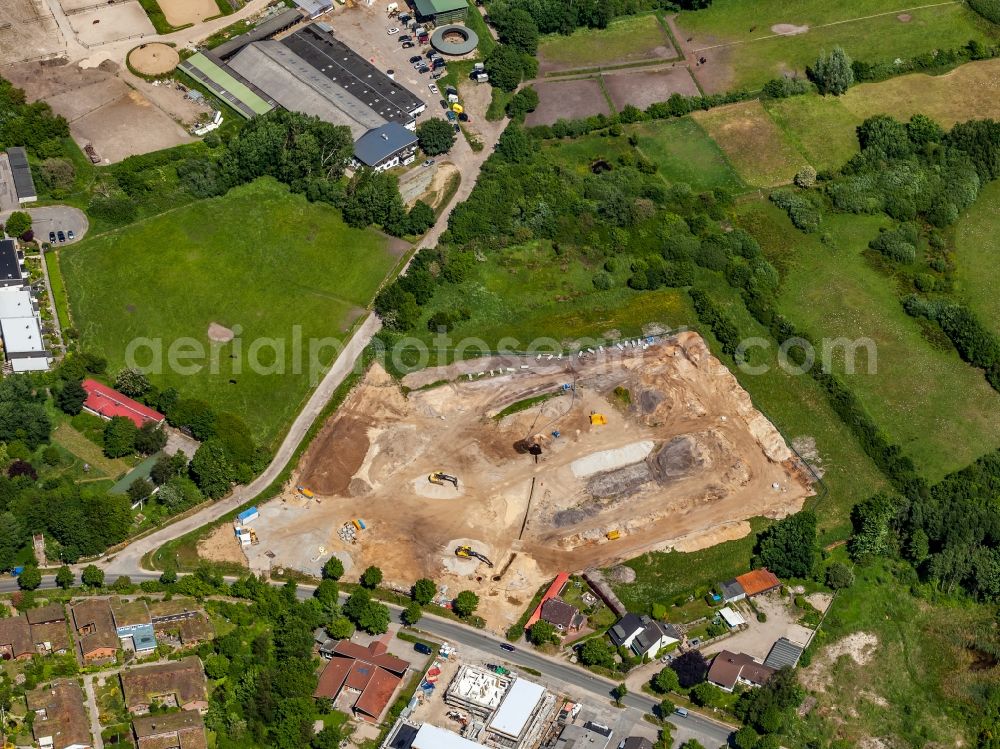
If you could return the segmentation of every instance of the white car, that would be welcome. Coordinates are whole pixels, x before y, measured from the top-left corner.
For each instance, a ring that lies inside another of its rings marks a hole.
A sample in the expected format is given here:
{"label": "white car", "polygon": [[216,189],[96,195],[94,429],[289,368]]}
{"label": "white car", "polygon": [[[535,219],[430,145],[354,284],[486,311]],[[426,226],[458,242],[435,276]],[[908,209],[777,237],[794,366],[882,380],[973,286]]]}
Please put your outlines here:
{"label": "white car", "polygon": [[399,33],[399,29],[395,27],[390,27],[392,28],[387,29],[387,34],[391,36]]}
{"label": "white car", "polygon": [[432,83],[431,82],[428,86],[428,87],[431,93],[435,95],[439,93],[439,90],[436,84]]}

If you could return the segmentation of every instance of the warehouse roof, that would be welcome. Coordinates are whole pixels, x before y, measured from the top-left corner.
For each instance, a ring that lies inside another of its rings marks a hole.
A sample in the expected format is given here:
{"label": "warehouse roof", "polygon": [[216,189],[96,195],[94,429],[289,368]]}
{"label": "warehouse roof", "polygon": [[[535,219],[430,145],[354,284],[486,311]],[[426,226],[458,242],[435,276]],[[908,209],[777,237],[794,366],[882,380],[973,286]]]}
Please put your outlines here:
{"label": "warehouse roof", "polygon": [[25,149],[21,147],[12,147],[7,149],[10,167],[13,175],[15,190],[20,201],[25,202],[36,199],[37,195]]}
{"label": "warehouse roof", "polygon": [[209,89],[246,118],[269,112],[274,108],[274,103],[268,101],[252,88],[251,84],[242,80],[204,53],[198,53],[180,63],[179,68]]}
{"label": "warehouse roof", "polygon": [[793,642],[785,637],[780,637],[773,645],[769,653],[764,662],[764,665],[775,669],[779,669],[786,666],[794,668],[797,664],[804,650],[803,646]]}
{"label": "warehouse roof", "polygon": [[238,52],[250,43],[272,38],[276,34],[290,27],[303,20],[302,14],[293,8],[288,8],[251,29],[251,30],[213,48],[212,52],[219,58],[224,60]]}
{"label": "warehouse roof", "polygon": [[468,8],[467,0],[415,0],[414,5],[419,16],[424,17]]}
{"label": "warehouse roof", "polygon": [[490,730],[512,737],[519,737],[525,728],[540,701],[544,697],[545,689],[541,685],[522,679],[517,679],[508,691],[502,703],[489,724]]}
{"label": "warehouse roof", "polygon": [[776,588],[780,587],[781,583],[779,579],[771,572],[765,568],[761,568],[739,576],[736,579],[745,591],[748,597],[760,594]]}
{"label": "warehouse roof", "polygon": [[408,122],[426,106],[422,100],[400,84],[390,78],[380,69],[317,24],[312,24],[284,38],[281,43],[338,86],[358,99],[386,121]]}
{"label": "warehouse roof", "polygon": [[48,686],[27,693],[26,698],[28,709],[35,713],[32,729],[37,742],[44,737],[51,737],[53,749],[64,749],[73,745],[91,746],[90,722],[84,704],[84,697],[81,687],[74,681],[68,679],[55,682]]}
{"label": "warehouse roof", "polygon": [[450,731],[428,724],[424,724],[419,729],[411,745],[412,749],[483,749],[483,745],[466,739]]}
{"label": "warehouse roof", "polygon": [[361,137],[364,133],[385,123],[385,118],[280,42],[269,40],[248,45],[229,61],[229,68],[253,83],[285,109],[315,116],[326,122],[350,127],[354,139]]}
{"label": "warehouse roof", "polygon": [[354,155],[361,162],[370,167],[377,166],[400,151],[416,145],[418,139],[415,133],[397,122],[388,122],[365,133],[355,142]]}

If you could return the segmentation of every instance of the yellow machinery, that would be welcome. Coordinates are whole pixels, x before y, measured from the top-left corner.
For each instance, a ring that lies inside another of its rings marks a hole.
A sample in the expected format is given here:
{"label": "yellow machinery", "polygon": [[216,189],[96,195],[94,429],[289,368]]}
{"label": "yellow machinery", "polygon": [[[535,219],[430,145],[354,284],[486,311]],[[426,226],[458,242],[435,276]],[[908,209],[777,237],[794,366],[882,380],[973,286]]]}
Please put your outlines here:
{"label": "yellow machinery", "polygon": [[314,493],[309,489],[303,486],[297,486],[297,491],[303,496],[308,499],[314,498]]}
{"label": "yellow machinery", "polygon": [[596,412],[592,412],[590,416],[590,421],[592,425],[607,425],[607,418],[602,414]]}
{"label": "yellow machinery", "polygon": [[478,559],[487,565],[488,567],[493,568],[495,564],[484,555],[474,550],[469,546],[464,545],[456,547],[455,552],[456,556],[463,558],[474,558]]}
{"label": "yellow machinery", "polygon": [[618,540],[621,536],[620,530],[613,530],[606,533],[606,538],[611,541]]}
{"label": "yellow machinery", "polygon": [[436,471],[431,474],[428,477],[429,482],[438,485],[443,485],[444,482],[451,482],[457,490],[458,486],[458,481],[457,477],[445,473],[441,471]]}

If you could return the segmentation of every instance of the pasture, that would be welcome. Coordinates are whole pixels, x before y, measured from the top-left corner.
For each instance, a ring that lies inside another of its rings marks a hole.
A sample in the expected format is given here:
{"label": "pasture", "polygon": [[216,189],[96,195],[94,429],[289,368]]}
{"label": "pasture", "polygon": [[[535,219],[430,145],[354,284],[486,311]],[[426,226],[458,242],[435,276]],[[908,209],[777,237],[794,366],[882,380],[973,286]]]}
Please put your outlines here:
{"label": "pasture", "polygon": [[666,60],[678,57],[669,36],[656,15],[650,14],[626,16],[614,20],[606,29],[579,29],[569,35],[554,34],[543,37],[538,48],[539,70],[542,75],[559,71],[628,64],[646,60]]}
{"label": "pasture", "polygon": [[826,215],[821,231],[829,233],[832,241],[824,245],[815,235],[805,235],[793,228],[784,213],[768,203],[746,204],[736,219],[752,232],[783,275],[779,311],[816,340],[844,338],[850,341],[871,340],[877,353],[873,367],[863,347],[856,356],[854,374],[846,373],[843,348],[836,348],[830,361],[885,433],[912,458],[923,475],[932,481],[967,465],[987,451],[1000,447],[1000,423],[992,416],[1000,406],[1000,395],[989,386],[981,372],[962,362],[950,344],[926,337],[919,322],[905,314],[891,279],[872,267],[865,255],[868,241],[890,220],[886,216]]}
{"label": "pasture", "polygon": [[995,181],[987,185],[981,192],[977,201],[961,218],[955,228],[955,240],[960,294],[974,311],[982,322],[996,334],[1000,335],[1000,236],[1000,182]]}
{"label": "pasture", "polygon": [[987,42],[998,39],[998,29],[960,2],[933,4],[907,4],[898,0],[858,0],[849,4],[804,0],[790,5],[779,0],[735,0],[714,4],[706,9],[681,13],[676,21],[691,50],[708,60],[697,73],[707,91],[716,92],[746,87],[754,90],[770,79],[791,72],[804,73],[806,66],[813,63],[821,50],[841,46],[855,59],[873,61],[905,57],[939,48],[960,46],[972,39]]}
{"label": "pasture", "polygon": [[752,100],[704,111],[695,112],[692,117],[719,146],[742,179],[751,186],[762,188],[788,183],[807,162],[788,140],[766,111],[759,100]]}
{"label": "pasture", "polygon": [[807,95],[763,102],[765,109],[789,140],[818,171],[840,169],[859,149],[855,128],[861,121],[842,104],[839,98]]}
{"label": "pasture", "polygon": [[[336,210],[321,204],[312,204],[272,180],[259,180],[220,197],[194,203],[118,230],[91,237],[59,253],[74,322],[80,332],[82,348],[107,355],[112,373],[125,366],[128,343],[143,338],[152,339],[150,345],[163,352],[163,366],[149,377],[160,388],[174,387],[186,396],[204,399],[217,409],[235,413],[246,421],[258,441],[273,447],[310,392],[310,339],[344,339],[398,259],[387,238],[372,231],[347,228]],[[227,343],[209,340],[208,329],[213,322],[233,330],[237,338]],[[170,346],[191,347],[197,354],[168,367]],[[143,366],[152,360],[149,346],[140,349],[134,359]],[[333,357],[330,347],[316,353],[316,361],[327,366]],[[296,351],[296,339],[301,340],[301,357]]]}

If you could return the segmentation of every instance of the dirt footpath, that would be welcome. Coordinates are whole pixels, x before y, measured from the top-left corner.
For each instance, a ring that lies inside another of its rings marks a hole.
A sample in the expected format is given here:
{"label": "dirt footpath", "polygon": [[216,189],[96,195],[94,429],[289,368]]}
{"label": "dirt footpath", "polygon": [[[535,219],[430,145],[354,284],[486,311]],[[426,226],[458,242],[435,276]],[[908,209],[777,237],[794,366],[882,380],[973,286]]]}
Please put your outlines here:
{"label": "dirt footpath", "polygon": [[[699,546],[692,539],[728,538],[749,526],[738,522],[755,516],[782,517],[798,510],[812,491],[802,470],[774,427],[753,406],[748,395],[696,334],[685,333],[644,349],[635,346],[602,358],[522,359],[516,367],[480,360],[477,372],[496,371],[406,395],[379,366],[374,366],[307,451],[283,499],[287,506],[304,508],[256,524],[261,543],[249,556],[273,550],[276,566],[294,558],[306,572],[318,573],[323,553],[347,552],[358,569],[377,563],[389,582],[405,586],[424,574],[459,589],[471,586],[482,593],[491,625],[510,623],[537,588],[557,571],[607,565],[682,540],[691,549]],[[491,559],[495,568],[454,557],[455,546],[468,544]],[[365,521],[355,544],[345,544],[337,530],[355,518]],[[548,399],[497,421],[496,413],[536,395]],[[436,470],[458,477],[458,486],[431,483],[427,477]],[[309,503],[293,490],[302,485],[319,496]]]}

